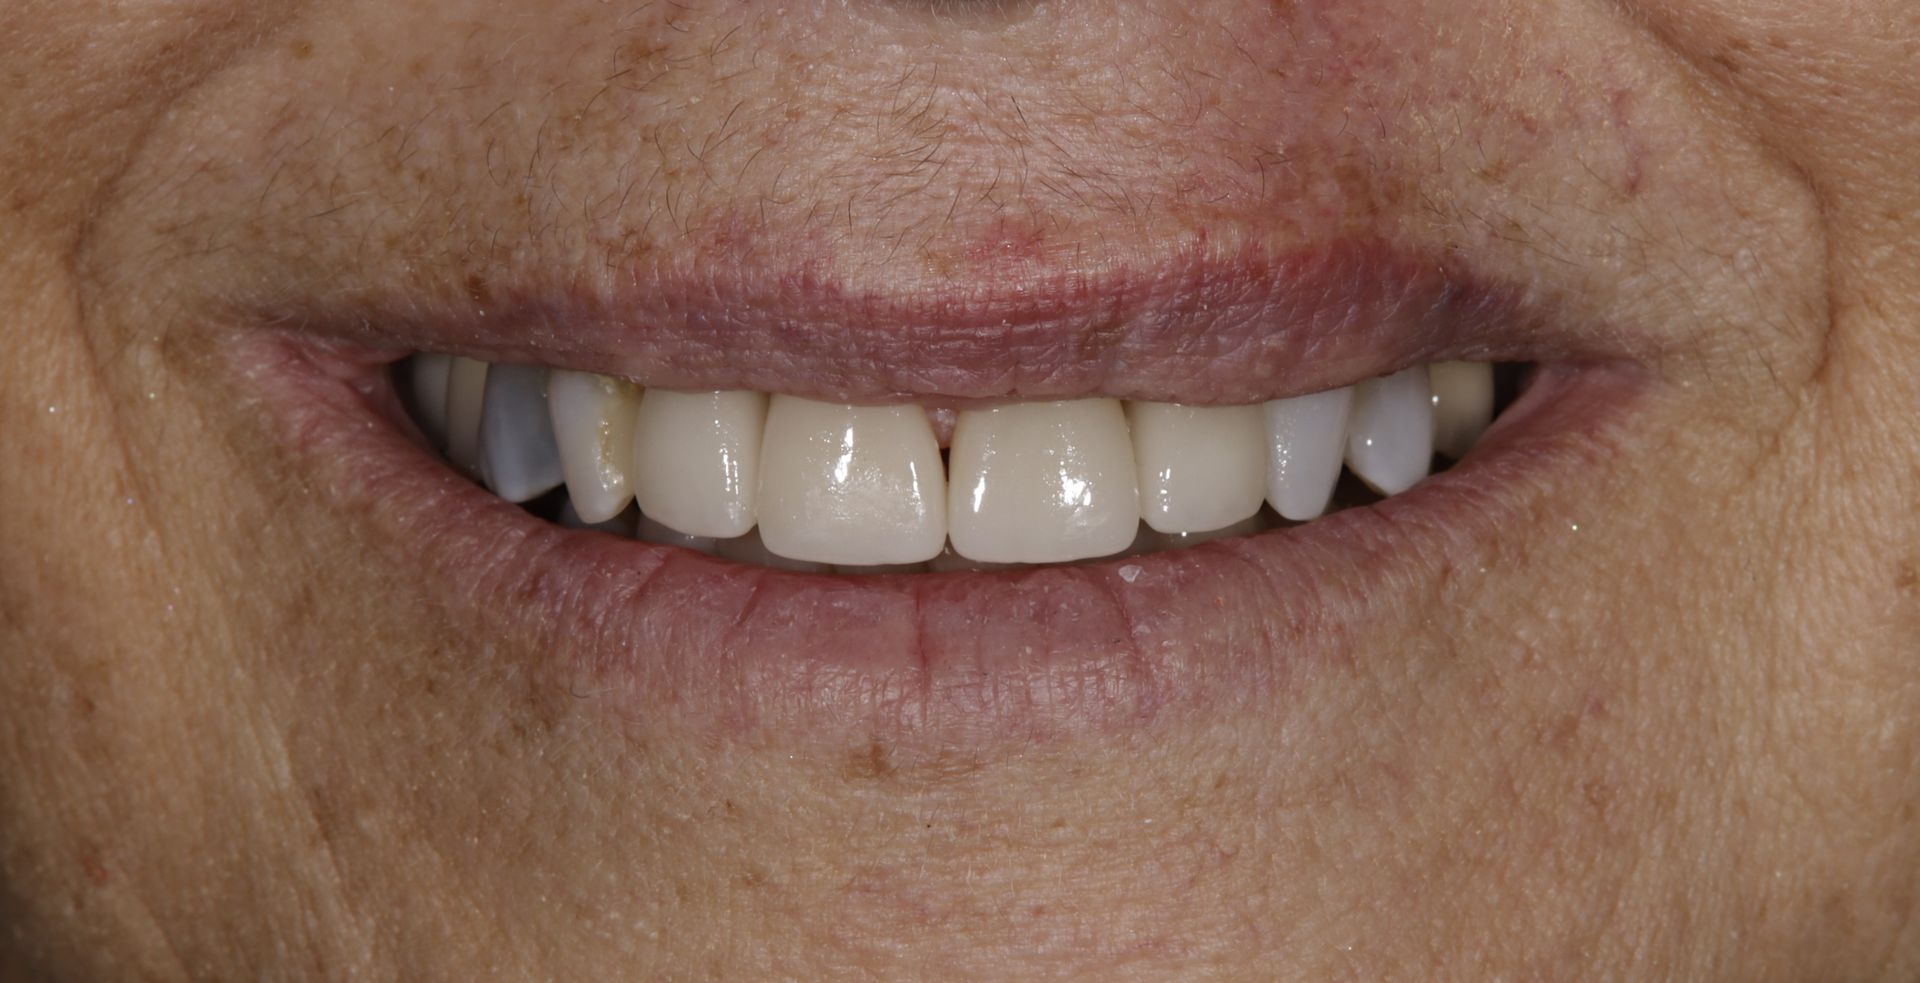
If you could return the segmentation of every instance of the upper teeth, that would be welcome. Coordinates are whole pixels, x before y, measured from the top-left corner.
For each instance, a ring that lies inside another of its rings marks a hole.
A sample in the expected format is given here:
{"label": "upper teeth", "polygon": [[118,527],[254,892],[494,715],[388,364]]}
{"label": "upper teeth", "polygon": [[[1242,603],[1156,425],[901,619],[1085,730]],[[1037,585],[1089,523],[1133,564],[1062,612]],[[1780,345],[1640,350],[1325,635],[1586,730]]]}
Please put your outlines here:
{"label": "upper teeth", "polygon": [[456,464],[480,476],[502,497],[521,502],[566,484],[572,521],[603,524],[636,503],[644,517],[642,534],[727,555],[846,567],[907,566],[957,556],[977,563],[1047,563],[1111,555],[1139,545],[1166,545],[1256,526],[1263,501],[1288,520],[1315,519],[1327,509],[1343,460],[1357,476],[1383,494],[1398,494],[1425,478],[1433,452],[1460,457],[1489,425],[1494,398],[1490,365],[1447,363],[1407,370],[1342,389],[1251,406],[1203,407],[1097,398],[1008,404],[959,412],[945,464],[927,412],[915,406],[853,406],[742,391],[693,393],[648,389],[604,376],[422,354],[411,365],[420,424]]}

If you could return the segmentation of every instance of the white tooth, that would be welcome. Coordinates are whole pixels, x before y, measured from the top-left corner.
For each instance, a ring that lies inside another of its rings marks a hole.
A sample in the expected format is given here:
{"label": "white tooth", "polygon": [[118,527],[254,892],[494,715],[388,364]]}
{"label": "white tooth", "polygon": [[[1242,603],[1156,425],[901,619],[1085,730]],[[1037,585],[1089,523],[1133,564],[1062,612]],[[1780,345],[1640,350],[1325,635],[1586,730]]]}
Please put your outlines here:
{"label": "white tooth", "polygon": [[1412,487],[1427,475],[1433,451],[1433,409],[1426,367],[1420,365],[1385,377],[1358,384],[1348,430],[1347,463],[1355,474],[1383,495],[1395,495]]}
{"label": "white tooth", "polygon": [[447,457],[456,466],[470,475],[477,474],[480,460],[479,439],[488,363],[463,357],[454,357],[450,366],[446,397]]}
{"label": "white tooth", "polygon": [[1223,539],[1253,535],[1269,528],[1269,523],[1266,517],[1257,514],[1248,518],[1225,527],[1203,532],[1183,533],[1169,533],[1157,531],[1143,524],[1128,553],[1134,555],[1178,549]]}
{"label": "white tooth", "polygon": [[413,356],[410,367],[413,398],[418,422],[432,444],[437,447],[442,446],[447,436],[447,398],[449,379],[453,361],[451,356],[435,353],[420,353]]}
{"label": "white tooth", "polygon": [[591,525],[618,515],[632,499],[629,481],[632,465],[634,423],[641,397],[640,389],[629,383],[596,374],[554,370],[548,384],[549,406],[571,504],[583,521]]}
{"label": "white tooth", "polygon": [[1009,404],[988,409],[962,411],[956,423],[949,455],[949,533],[955,551],[968,559],[992,563],[1049,563],[1104,556],[1127,549],[1135,535],[1140,518],[1132,448],[1121,404],[1109,398]]}
{"label": "white tooth", "polygon": [[1339,477],[1346,448],[1346,434],[1354,392],[1352,386],[1335,390],[1274,401],[1263,405],[1267,444],[1267,494],[1270,505],[1284,518],[1297,521],[1316,519],[1325,512]]}
{"label": "white tooth", "polygon": [[778,394],[771,399],[762,440],[757,528],[768,551],[794,559],[840,565],[898,565],[924,562],[941,553],[946,537],[946,483],[938,445],[924,409],[910,405],[855,407]]}
{"label": "white tooth", "polygon": [[830,573],[830,567],[826,564],[783,557],[770,551],[765,545],[757,529],[742,536],[718,540],[716,554],[723,558],[744,564],[811,573]]}
{"label": "white tooth", "polygon": [[1435,447],[1441,455],[1456,460],[1463,458],[1489,426],[1492,418],[1494,398],[1493,367],[1488,363],[1448,362],[1429,365],[1434,417]]}
{"label": "white tooth", "polygon": [[718,555],[719,540],[709,537],[690,536],[676,531],[642,514],[637,522],[634,534],[636,538],[649,543],[679,547],[710,555]]}
{"label": "white tooth", "polygon": [[642,511],[657,522],[686,535],[722,538],[740,537],[755,525],[759,459],[767,399],[765,394],[745,391],[689,392],[649,389],[642,396],[636,419],[630,484]]}
{"label": "white tooth", "polygon": [[1205,532],[1232,525],[1258,513],[1265,495],[1265,439],[1260,406],[1205,407],[1153,402],[1131,402],[1126,408],[1132,436],[1142,517],[1154,530],[1167,533]]}
{"label": "white tooth", "polygon": [[525,502],[561,485],[564,476],[547,404],[546,387],[548,372],[544,367],[513,364],[497,364],[488,371],[481,417],[480,447],[481,471],[488,486],[500,497],[512,502]]}

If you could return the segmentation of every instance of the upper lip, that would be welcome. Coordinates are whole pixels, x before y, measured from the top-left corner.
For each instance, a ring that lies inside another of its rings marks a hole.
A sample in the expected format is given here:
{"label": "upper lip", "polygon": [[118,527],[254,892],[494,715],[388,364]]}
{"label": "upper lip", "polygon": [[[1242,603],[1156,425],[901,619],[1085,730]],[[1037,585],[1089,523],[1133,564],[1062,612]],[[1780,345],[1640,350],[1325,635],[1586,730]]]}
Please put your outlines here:
{"label": "upper lip", "polygon": [[953,407],[998,400],[1101,396],[1195,404],[1248,403],[1331,389],[1412,365],[1438,361],[1600,361],[1628,356],[1621,331],[1598,331],[1528,290],[1482,277],[1456,258],[1437,259],[1375,240],[1342,240],[1276,250],[1242,249],[1223,256],[1186,248],[1145,267],[1112,267],[1095,274],[1035,268],[988,281],[954,280],[905,292],[820,280],[801,270],[754,270],[684,261],[657,265],[595,286],[574,278],[512,270],[470,275],[429,297],[365,297],[349,309],[293,304],[256,314],[259,320],[364,343],[389,358],[419,350],[601,373],[653,386],[690,390],[751,389],[853,403],[911,402]]}

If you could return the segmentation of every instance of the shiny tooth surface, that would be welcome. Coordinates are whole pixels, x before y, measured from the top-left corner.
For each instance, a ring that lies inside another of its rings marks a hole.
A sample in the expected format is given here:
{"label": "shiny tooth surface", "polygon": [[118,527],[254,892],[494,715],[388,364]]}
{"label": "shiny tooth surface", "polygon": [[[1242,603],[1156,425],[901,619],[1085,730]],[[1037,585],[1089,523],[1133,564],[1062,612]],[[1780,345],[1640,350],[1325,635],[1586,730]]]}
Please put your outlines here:
{"label": "shiny tooth surface", "polygon": [[641,513],[636,523],[633,535],[643,541],[659,545],[675,546],[712,556],[718,555],[720,541],[712,537],[693,536],[681,533]]}
{"label": "shiny tooth surface", "polygon": [[1442,455],[1455,461],[1463,458],[1489,426],[1492,420],[1495,396],[1493,368],[1489,363],[1449,362],[1429,365],[1429,371],[1434,419],[1435,449]]}
{"label": "shiny tooth surface", "polygon": [[1283,518],[1299,521],[1315,519],[1325,512],[1338,479],[1346,450],[1348,424],[1354,393],[1352,386],[1335,390],[1268,402],[1263,407],[1266,444],[1266,492],[1269,503]]}
{"label": "shiny tooth surface", "polygon": [[1134,458],[1121,404],[1111,398],[1021,403],[961,412],[956,423],[949,455],[948,531],[955,552],[969,559],[984,562],[1049,563],[1104,556],[1125,550],[1134,540],[1139,518]]}
{"label": "shiny tooth surface", "polygon": [[413,398],[422,431],[436,448],[443,447],[447,434],[447,391],[453,360],[452,356],[435,353],[420,353],[413,356],[409,367]]}
{"label": "shiny tooth surface", "polygon": [[1258,512],[1265,496],[1265,434],[1260,406],[1193,406],[1153,402],[1130,402],[1126,407],[1136,465],[1141,517],[1152,529],[1166,533],[1194,533],[1219,529],[1243,521]]}
{"label": "shiny tooth surface", "polygon": [[618,515],[632,499],[629,476],[632,470],[633,432],[641,396],[640,389],[625,381],[590,373],[554,370],[548,382],[548,403],[571,505],[586,524],[598,523]]}
{"label": "shiny tooth surface", "polygon": [[806,573],[827,573],[831,569],[828,564],[794,559],[774,553],[766,547],[757,529],[742,536],[722,539],[717,542],[716,555],[740,563]]}
{"label": "shiny tooth surface", "polygon": [[741,537],[755,525],[759,459],[767,399],[764,393],[741,391],[693,392],[647,389],[642,396],[636,416],[630,484],[643,514],[686,535],[722,538]]}
{"label": "shiny tooth surface", "polygon": [[513,364],[495,364],[488,371],[485,385],[479,441],[482,477],[495,494],[511,502],[525,502],[559,486],[564,481],[558,446],[548,411],[546,386],[549,372],[545,367]]}
{"label": "shiny tooth surface", "polygon": [[788,395],[774,395],[768,408],[762,440],[757,532],[770,552],[793,559],[839,565],[896,565],[922,563],[940,554],[946,538],[946,482],[938,445],[925,410],[913,405],[859,407],[821,402]]}
{"label": "shiny tooth surface", "polygon": [[1357,387],[1348,429],[1347,462],[1353,473],[1383,495],[1393,495],[1407,490],[1427,476],[1433,452],[1433,405],[1426,367],[1416,366],[1382,378],[1361,382]]}
{"label": "shiny tooth surface", "polygon": [[477,475],[480,461],[479,442],[482,411],[489,363],[462,357],[454,357],[451,362],[446,392],[446,457],[457,467],[471,475]]}

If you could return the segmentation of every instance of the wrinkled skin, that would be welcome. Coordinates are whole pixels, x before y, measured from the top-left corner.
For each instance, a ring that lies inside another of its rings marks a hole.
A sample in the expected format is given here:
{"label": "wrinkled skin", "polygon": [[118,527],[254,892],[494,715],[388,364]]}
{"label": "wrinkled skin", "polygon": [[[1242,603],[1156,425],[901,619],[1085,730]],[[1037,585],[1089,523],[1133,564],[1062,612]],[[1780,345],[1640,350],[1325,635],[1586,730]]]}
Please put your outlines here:
{"label": "wrinkled skin", "polygon": [[[1904,0],[1674,0],[1670,2],[1107,0],[932,6],[871,1],[667,5],[171,1],[138,5],[20,2],[0,15],[0,306],[10,355],[0,367],[0,969],[6,979],[485,978],[1343,978],[1911,979],[1920,974],[1920,530],[1920,178],[1920,9]],[[1023,261],[1108,265],[1196,240],[1281,242],[1333,228],[1459,253],[1584,321],[1630,331],[1653,380],[1619,434],[1520,523],[1485,533],[1483,573],[1447,579],[1305,656],[1280,703],[1200,701],[1145,724],[1018,744],[849,731],[828,720],[720,734],[664,713],[632,719],[562,693],[514,644],[449,614],[276,449],[219,356],[261,311],[331,292],[458,299],[487,270],[546,264],[593,282],[657,255],[747,264],[796,247],[820,274],[865,286],[986,277]]]}

